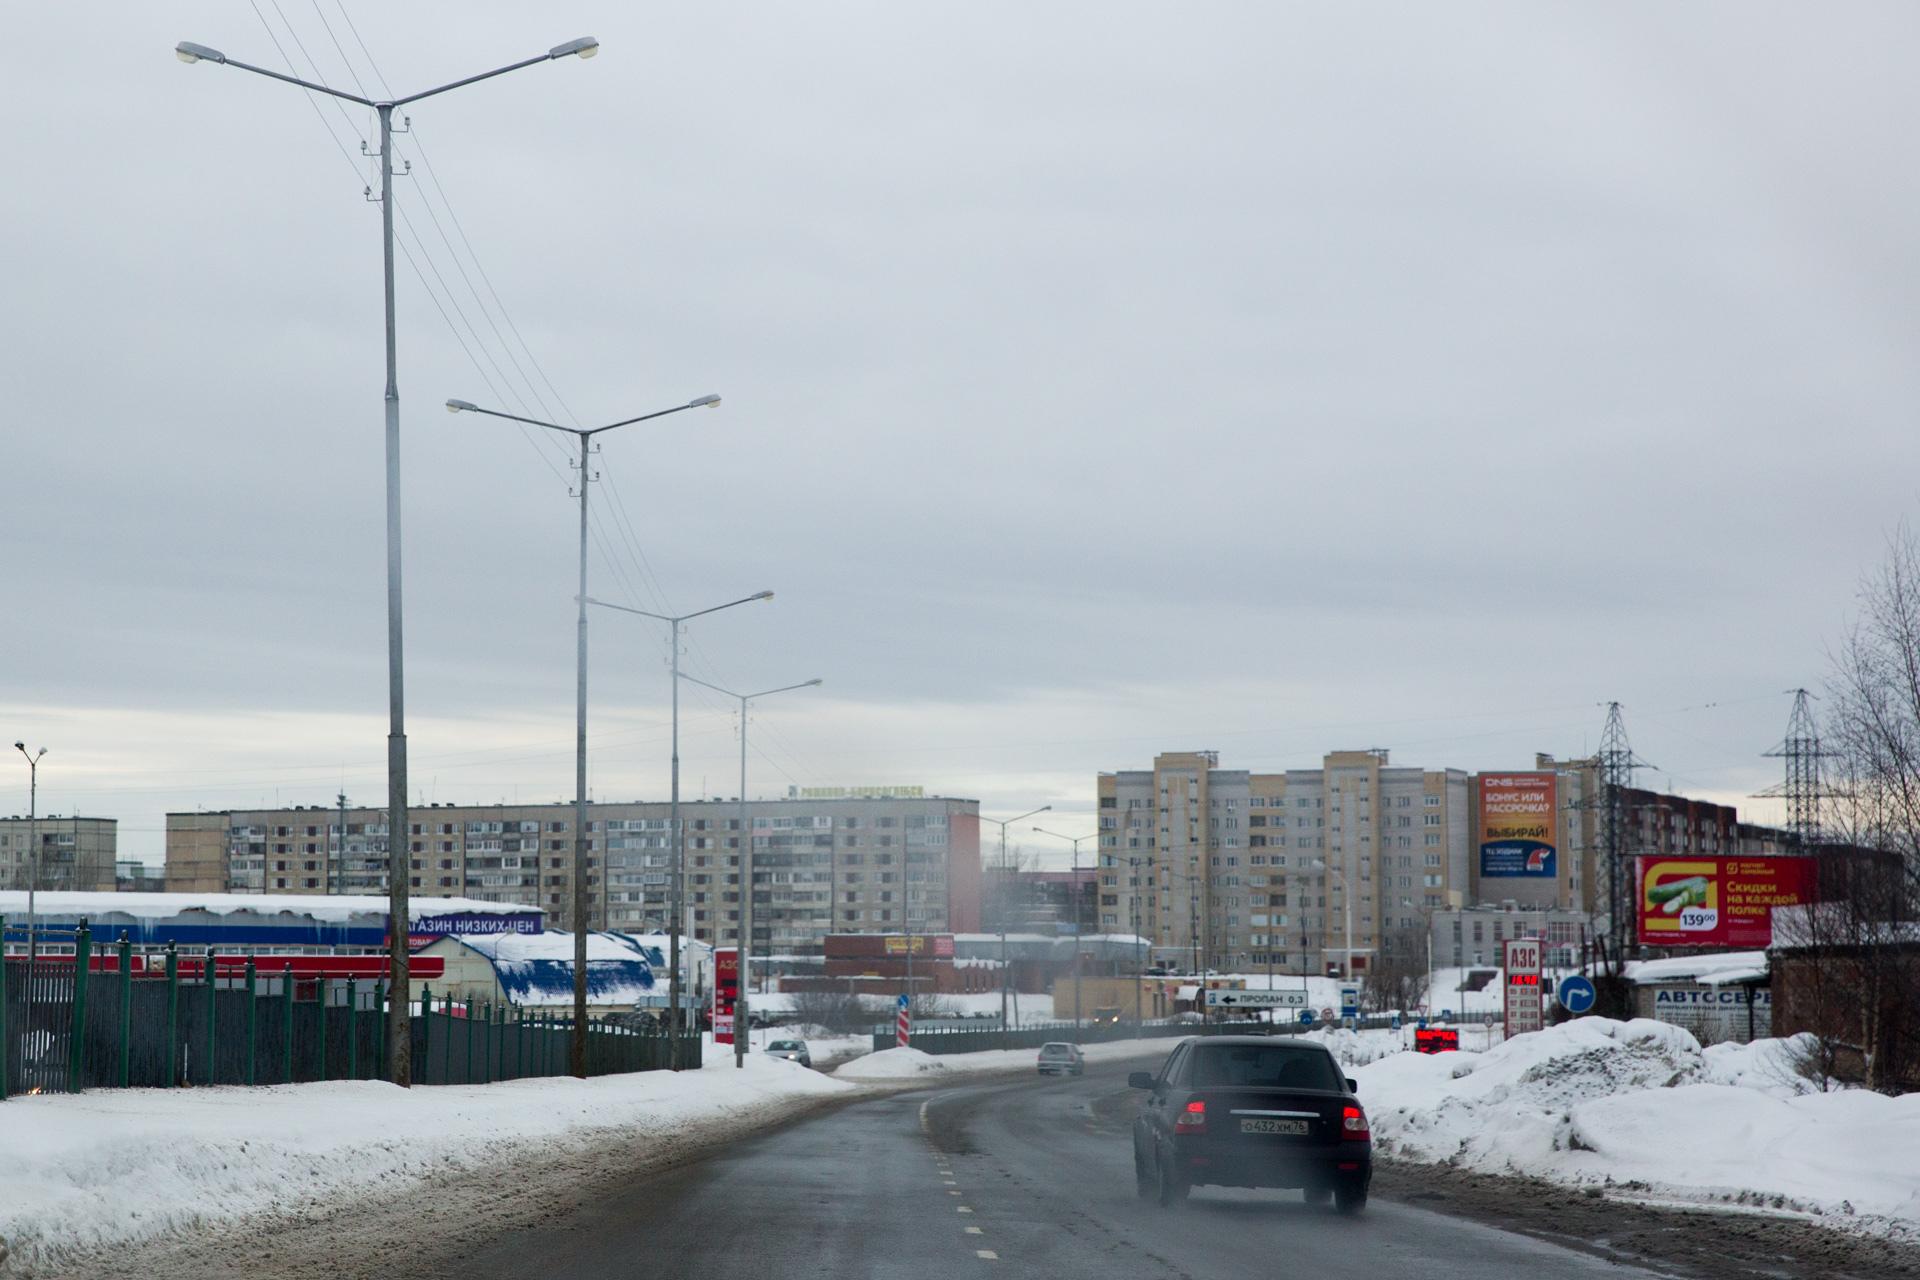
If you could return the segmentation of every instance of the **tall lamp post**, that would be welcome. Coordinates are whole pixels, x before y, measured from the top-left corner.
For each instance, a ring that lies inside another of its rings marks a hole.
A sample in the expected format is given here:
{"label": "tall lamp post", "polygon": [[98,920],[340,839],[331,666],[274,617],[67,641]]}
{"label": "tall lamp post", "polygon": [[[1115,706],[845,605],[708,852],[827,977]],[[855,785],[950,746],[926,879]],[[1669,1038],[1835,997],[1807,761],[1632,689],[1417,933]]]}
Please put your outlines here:
{"label": "tall lamp post", "polygon": [[781,692],[819,686],[824,682],[819,678],[749,694],[740,694],[682,672],[680,678],[738,700],[740,705],[740,775],[738,796],[740,853],[741,916],[738,934],[739,963],[734,1035],[736,1068],[744,1067],[750,984],[750,958],[752,939],[753,872],[752,841],[746,796],[747,762],[746,738],[749,702]]}
{"label": "tall lamp post", "polygon": [[412,1077],[409,991],[409,841],[406,739],[404,717],[400,459],[394,274],[392,124],[393,109],[519,69],[570,56],[592,58],[599,50],[598,40],[585,36],[556,46],[543,54],[396,99],[378,101],[228,58],[218,50],[184,41],[176,45],[176,55],[185,63],[209,62],[229,66],[371,108],[378,115],[383,255],[385,339],[385,444],[389,706],[388,765],[389,954],[388,1058],[389,1077],[395,1085],[408,1086]]}
{"label": "tall lamp post", "polygon": [[[26,759],[30,768],[29,842],[29,867],[27,917],[27,959],[29,978],[26,998],[30,1006],[32,1000],[33,984],[31,980],[36,958],[37,912],[36,895],[41,869],[41,852],[37,834],[37,764],[46,753],[46,747],[30,753],[23,742],[17,741],[15,747]],[[30,1028],[31,1011],[29,1007],[28,1014]]]}
{"label": "tall lamp post", "polygon": [[[589,459],[593,437],[613,429],[699,407],[717,407],[721,397],[709,394],[683,404],[589,429],[575,428],[479,407],[465,400],[449,399],[445,403],[449,413],[472,412],[541,427],[575,436],[579,449],[579,533],[577,606],[576,781],[573,862],[572,920],[574,936],[573,1015],[570,1039],[570,1071],[576,1077],[585,1078],[587,1066],[587,935],[589,927],[587,800],[587,689],[588,627],[586,605],[588,554],[588,497],[590,481]],[[603,866],[602,893],[606,892],[608,867]]]}
{"label": "tall lamp post", "polygon": [[1011,979],[1006,922],[1006,898],[1008,869],[1007,860],[1007,829],[1011,824],[1051,810],[1051,804],[1043,806],[1006,820],[982,819],[999,827],[999,862],[1002,879],[999,927],[1000,955],[1002,966],[1001,1008],[1003,1036],[1010,1028],[1008,1021],[1008,996]]}
{"label": "tall lamp post", "polygon": [[1321,859],[1316,859],[1311,865],[1312,869],[1331,872],[1339,878],[1344,912],[1343,935],[1343,979],[1350,984],[1353,980],[1352,961],[1352,909],[1351,896],[1344,868],[1332,865]]}
{"label": "tall lamp post", "polygon": [[1078,845],[1085,840],[1094,839],[1094,835],[1072,837],[1035,826],[1032,831],[1069,842],[1072,847],[1072,874],[1069,900],[1073,905],[1074,933],[1075,946],[1073,968],[1074,994],[1074,1020],[1076,1031],[1081,1027],[1081,977],[1082,967],[1081,952],[1082,934],[1080,902],[1080,888],[1078,880]]}
{"label": "tall lamp post", "polygon": [[684,843],[679,814],[679,759],[678,742],[679,690],[682,677],[679,666],[681,633],[684,623],[692,619],[744,604],[772,598],[774,593],[769,590],[683,615],[665,615],[585,597],[583,588],[583,603],[667,622],[671,629],[672,705],[671,786],[670,825],[673,844],[671,874],[671,927],[669,931],[671,1064],[676,1071],[679,1065],[682,1012],[680,1006],[682,980],[680,960],[680,939],[683,926]]}

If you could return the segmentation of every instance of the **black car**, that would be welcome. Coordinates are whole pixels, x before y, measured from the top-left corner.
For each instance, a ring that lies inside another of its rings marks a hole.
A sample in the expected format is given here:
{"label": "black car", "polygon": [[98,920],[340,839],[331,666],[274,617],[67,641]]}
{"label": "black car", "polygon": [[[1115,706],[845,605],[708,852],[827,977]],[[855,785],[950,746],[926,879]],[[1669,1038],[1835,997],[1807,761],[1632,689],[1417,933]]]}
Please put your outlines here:
{"label": "black car", "polygon": [[1132,1072],[1128,1084],[1150,1091],[1133,1128],[1136,1187],[1141,1199],[1156,1198],[1162,1206],[1177,1205],[1195,1185],[1302,1189],[1310,1203],[1331,1195],[1339,1212],[1353,1215],[1365,1206],[1371,1174],[1371,1141],[1368,1121],[1354,1081],[1345,1077],[1333,1055],[1320,1044],[1283,1038],[1224,1036],[1183,1040],[1158,1073]]}

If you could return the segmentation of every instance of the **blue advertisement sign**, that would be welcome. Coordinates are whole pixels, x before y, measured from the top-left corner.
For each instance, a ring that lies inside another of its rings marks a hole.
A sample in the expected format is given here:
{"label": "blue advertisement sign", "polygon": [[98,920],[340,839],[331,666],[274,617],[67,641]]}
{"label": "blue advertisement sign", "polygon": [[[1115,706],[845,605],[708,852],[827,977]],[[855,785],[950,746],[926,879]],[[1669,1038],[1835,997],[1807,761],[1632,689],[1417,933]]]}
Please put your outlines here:
{"label": "blue advertisement sign", "polygon": [[1557,796],[1556,778],[1549,772],[1483,774],[1478,777],[1480,826],[1479,871],[1481,878],[1526,878],[1549,879],[1557,878],[1556,835]]}

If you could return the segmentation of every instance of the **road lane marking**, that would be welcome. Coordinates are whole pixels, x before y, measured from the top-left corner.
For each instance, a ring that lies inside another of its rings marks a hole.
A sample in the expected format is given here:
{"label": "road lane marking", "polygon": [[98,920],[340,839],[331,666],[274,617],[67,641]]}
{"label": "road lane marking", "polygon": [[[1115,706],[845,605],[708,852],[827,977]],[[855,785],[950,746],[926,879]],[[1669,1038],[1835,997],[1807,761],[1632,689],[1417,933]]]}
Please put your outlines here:
{"label": "road lane marking", "polygon": [[954,1196],[958,1196],[962,1193],[956,1189],[954,1190],[950,1190],[947,1194]]}
{"label": "road lane marking", "polygon": [[983,1229],[976,1226],[969,1225],[963,1228],[964,1233],[969,1234],[979,1235],[983,1234]]}
{"label": "road lane marking", "polygon": [[924,1134],[930,1136],[930,1127],[928,1115],[929,1100],[922,1103],[918,1111],[919,1124]]}
{"label": "road lane marking", "polygon": [[964,1214],[970,1214],[974,1211],[968,1206],[964,1205],[956,1206],[958,1212]]}
{"label": "road lane marking", "polygon": [[982,1249],[976,1251],[977,1256],[985,1260],[998,1260],[998,1254],[992,1250]]}

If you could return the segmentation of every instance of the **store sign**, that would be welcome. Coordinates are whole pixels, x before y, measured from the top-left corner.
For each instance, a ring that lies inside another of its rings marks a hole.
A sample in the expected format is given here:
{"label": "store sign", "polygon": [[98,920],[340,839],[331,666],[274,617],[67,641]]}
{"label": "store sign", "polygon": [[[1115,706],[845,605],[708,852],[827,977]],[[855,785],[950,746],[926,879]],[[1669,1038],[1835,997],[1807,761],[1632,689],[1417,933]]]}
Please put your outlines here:
{"label": "store sign", "polygon": [[1732,947],[1764,949],[1772,944],[1771,913],[1776,906],[1799,906],[1814,901],[1814,866],[1811,859],[1792,857],[1722,858],[1675,858],[1646,854],[1637,859],[1638,940],[1644,945],[1670,947]]}
{"label": "store sign", "polygon": [[887,955],[903,955],[925,956],[930,954],[937,958],[951,958],[954,953],[954,941],[952,935],[937,935],[916,934],[912,935],[887,935],[884,940],[884,948]]}
{"label": "store sign", "polygon": [[537,934],[543,931],[541,913],[510,913],[459,912],[412,916],[409,933],[415,938],[444,936],[454,934],[488,935],[497,934]]}
{"label": "store sign", "polygon": [[735,1015],[739,992],[739,949],[735,947],[715,948],[713,954],[715,979],[714,984],[712,1018],[715,1043],[734,1043]]}
{"label": "store sign", "polygon": [[1480,774],[1477,779],[1480,822],[1479,873],[1482,878],[1555,878],[1558,871],[1555,826],[1557,807],[1556,777],[1551,772]]}
{"label": "store sign", "polygon": [[1539,939],[1514,939],[1504,943],[1504,1012],[1506,1033],[1509,1037],[1541,1030],[1543,1026],[1541,986],[1542,944]]}

